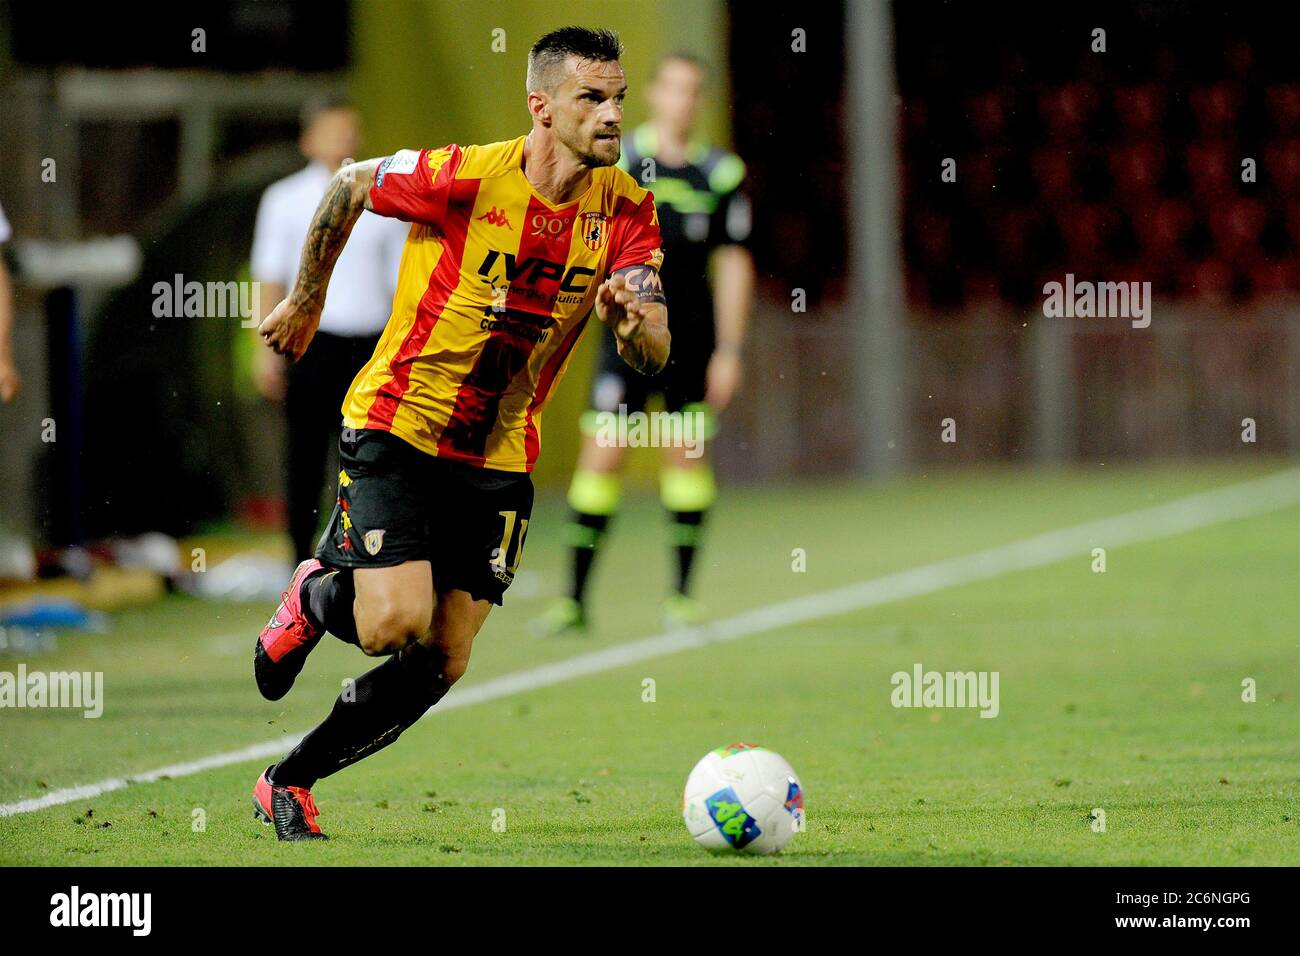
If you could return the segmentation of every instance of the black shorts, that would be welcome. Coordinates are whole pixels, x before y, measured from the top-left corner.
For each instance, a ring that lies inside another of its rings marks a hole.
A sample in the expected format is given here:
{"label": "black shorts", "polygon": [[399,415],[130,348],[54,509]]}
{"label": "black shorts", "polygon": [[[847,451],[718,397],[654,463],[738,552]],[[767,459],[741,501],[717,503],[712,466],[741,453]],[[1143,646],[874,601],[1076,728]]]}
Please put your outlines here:
{"label": "black shorts", "polygon": [[487,469],[427,454],[384,430],[345,429],[341,438],[338,501],[315,554],[327,566],[342,568],[385,568],[413,560],[430,560],[436,590],[458,589],[500,605],[520,563],[535,492],[529,474]]}
{"label": "black shorts", "polygon": [[713,350],[713,340],[690,339],[684,334],[674,334],[668,365],[658,375],[646,376],[630,367],[618,354],[613,333],[601,328],[602,338],[601,351],[591,392],[590,406],[596,412],[618,412],[618,405],[625,405],[628,413],[644,411],[648,398],[654,394],[662,394],[666,412],[681,412],[685,406],[703,402],[706,392],[708,366]]}

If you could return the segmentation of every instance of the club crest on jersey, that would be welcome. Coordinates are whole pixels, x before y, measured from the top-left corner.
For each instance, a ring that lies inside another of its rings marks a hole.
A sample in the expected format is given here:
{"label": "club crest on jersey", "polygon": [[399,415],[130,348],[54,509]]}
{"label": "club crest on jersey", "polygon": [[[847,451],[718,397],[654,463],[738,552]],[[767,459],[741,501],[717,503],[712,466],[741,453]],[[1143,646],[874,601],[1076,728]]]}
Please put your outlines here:
{"label": "club crest on jersey", "polygon": [[385,534],[385,529],[367,531],[364,536],[363,543],[367,552],[372,556],[378,554],[382,547]]}
{"label": "club crest on jersey", "polygon": [[606,242],[608,233],[608,218],[605,214],[597,212],[584,213],[579,217],[581,234],[585,245],[590,251],[599,251]]}

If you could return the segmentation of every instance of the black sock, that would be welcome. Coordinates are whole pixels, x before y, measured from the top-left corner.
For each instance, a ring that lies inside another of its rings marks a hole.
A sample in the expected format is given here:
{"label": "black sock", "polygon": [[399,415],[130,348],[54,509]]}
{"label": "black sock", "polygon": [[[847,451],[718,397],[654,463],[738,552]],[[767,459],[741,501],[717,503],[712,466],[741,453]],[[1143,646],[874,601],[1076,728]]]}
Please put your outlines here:
{"label": "black sock", "polygon": [[695,554],[700,542],[705,511],[672,512],[673,523],[670,534],[677,555],[677,593],[684,595],[688,594],[689,581]]}
{"label": "black sock", "polygon": [[295,786],[310,789],[318,779],[328,776],[390,744],[444,696],[450,686],[441,673],[442,656],[417,643],[411,645],[359,678],[339,696],[329,716],[306,736],[288,755],[273,768],[271,776],[276,786]]}
{"label": "black sock", "polygon": [[611,516],[574,512],[571,522],[565,532],[572,549],[571,597],[580,604],[583,602],[586,585],[595,559],[597,549],[607,529]]}
{"label": "black sock", "polygon": [[303,611],[310,623],[319,630],[326,630],[344,642],[359,646],[354,614],[355,593],[352,570],[342,569],[314,575],[302,585]]}

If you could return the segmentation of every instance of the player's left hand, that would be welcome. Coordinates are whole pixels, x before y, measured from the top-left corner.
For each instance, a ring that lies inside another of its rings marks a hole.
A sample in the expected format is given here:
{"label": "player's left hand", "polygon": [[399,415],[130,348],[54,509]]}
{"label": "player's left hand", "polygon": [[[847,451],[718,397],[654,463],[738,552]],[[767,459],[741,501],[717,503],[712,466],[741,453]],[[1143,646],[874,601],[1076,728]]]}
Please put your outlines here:
{"label": "player's left hand", "polygon": [[715,412],[720,413],[730,404],[743,379],[743,367],[739,353],[734,350],[716,351],[710,360],[706,375],[706,390],[705,401]]}
{"label": "player's left hand", "polygon": [[616,274],[601,284],[597,291],[595,306],[597,317],[601,322],[612,329],[620,340],[627,340],[635,335],[644,317],[645,303],[641,302],[638,296],[628,288],[625,276]]}

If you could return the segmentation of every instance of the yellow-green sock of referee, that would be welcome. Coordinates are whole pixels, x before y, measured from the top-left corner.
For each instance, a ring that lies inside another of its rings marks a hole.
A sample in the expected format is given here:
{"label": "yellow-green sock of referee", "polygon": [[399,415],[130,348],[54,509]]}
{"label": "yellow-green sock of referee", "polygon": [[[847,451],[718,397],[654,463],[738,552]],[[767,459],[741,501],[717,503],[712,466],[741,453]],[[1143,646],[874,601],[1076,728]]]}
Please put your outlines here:
{"label": "yellow-green sock of referee", "polygon": [[681,596],[688,593],[691,572],[696,552],[700,545],[705,515],[717,497],[716,484],[712,470],[706,463],[689,467],[665,467],[660,474],[660,499],[671,517],[669,536],[676,558],[676,590]]}
{"label": "yellow-green sock of referee", "polygon": [[597,549],[619,504],[621,493],[621,480],[618,474],[581,470],[575,471],[568,493],[568,502],[573,512],[565,532],[566,542],[571,548],[571,584],[570,597],[579,604],[583,604],[586,585],[594,563]]}

